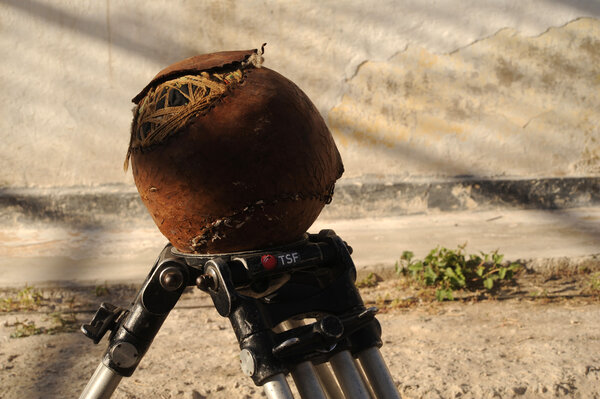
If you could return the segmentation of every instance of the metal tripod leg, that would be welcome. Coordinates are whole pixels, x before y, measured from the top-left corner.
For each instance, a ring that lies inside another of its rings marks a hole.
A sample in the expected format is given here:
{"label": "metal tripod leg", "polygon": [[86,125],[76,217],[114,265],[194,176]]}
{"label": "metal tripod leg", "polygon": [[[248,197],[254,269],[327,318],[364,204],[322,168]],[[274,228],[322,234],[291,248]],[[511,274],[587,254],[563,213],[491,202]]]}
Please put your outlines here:
{"label": "metal tripod leg", "polygon": [[291,371],[292,377],[302,398],[321,399],[326,399],[326,397],[322,387],[313,367],[312,363],[308,362],[303,362],[294,367]]}
{"label": "metal tripod leg", "polygon": [[332,372],[327,365],[325,363],[314,366],[316,373],[327,395],[328,399],[344,399],[344,396]]}
{"label": "metal tripod leg", "polygon": [[369,393],[355,365],[352,357],[349,351],[341,351],[330,358],[330,363],[344,394],[347,399],[369,399],[370,397]]}
{"label": "metal tripod leg", "polygon": [[294,399],[291,391],[284,375],[282,374],[278,374],[271,377],[263,386],[264,391],[268,399]]}
{"label": "metal tripod leg", "polygon": [[82,326],[82,331],[97,344],[108,331],[112,331],[108,348],[101,363],[96,369],[81,395],[79,399],[107,399],[111,397],[123,376],[127,377],[132,375],[171,310],[175,305],[187,285],[189,272],[186,265],[178,261],[170,252],[170,246],[167,246],[162,252],[153,268],[130,308],[126,311],[113,305],[103,303],[91,322]]}
{"label": "metal tripod leg", "polygon": [[[311,362],[305,361],[294,366],[290,371],[295,384],[302,398],[319,399],[326,399],[326,396],[312,364]],[[290,329],[306,324],[302,321],[298,320],[289,320],[282,323],[282,329]]]}
{"label": "metal tripod leg", "polygon": [[400,396],[396,388],[388,368],[383,359],[377,347],[373,347],[363,351],[358,354],[358,359],[368,379],[370,384],[378,399],[400,399]]}
{"label": "metal tripod leg", "polygon": [[102,363],[100,363],[86,386],[80,396],[80,399],[107,399],[111,397],[121,380],[122,376],[116,373]]}
{"label": "metal tripod leg", "polygon": [[369,393],[371,399],[378,399],[364,371],[361,364],[359,363],[358,359],[354,359],[354,364],[360,375]]}

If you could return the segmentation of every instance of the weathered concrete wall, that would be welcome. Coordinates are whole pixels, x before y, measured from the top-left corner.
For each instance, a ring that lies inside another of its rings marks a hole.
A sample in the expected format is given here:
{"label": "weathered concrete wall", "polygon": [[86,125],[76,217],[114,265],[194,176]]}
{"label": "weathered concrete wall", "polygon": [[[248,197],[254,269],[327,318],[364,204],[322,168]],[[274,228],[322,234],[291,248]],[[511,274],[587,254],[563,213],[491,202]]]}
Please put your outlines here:
{"label": "weathered concrete wall", "polygon": [[162,67],[194,54],[220,50],[252,48],[268,41],[265,65],[289,77],[307,92],[331,125],[346,164],[346,177],[362,180],[375,178],[410,180],[441,178],[464,174],[487,177],[599,176],[599,30],[600,4],[593,0],[566,1],[452,0],[409,0],[324,2],[301,0],[256,2],[252,1],[118,1],[1,0],[0,5],[0,50],[4,56],[0,68],[0,140],[0,187],[50,187],[120,183],[131,184],[131,177],[121,170],[129,135],[131,99]]}
{"label": "weathered concrete wall", "polygon": [[408,177],[423,176],[454,176],[461,175],[493,177],[504,175],[513,177],[584,176],[600,174],[600,20],[583,18],[533,37],[525,37],[511,29],[503,29],[494,35],[447,54],[437,55],[420,46],[410,46],[387,61],[363,63],[354,79],[350,80],[342,101],[329,114],[330,125],[338,141],[346,151],[346,164],[351,174],[361,170],[366,163],[371,173]]}

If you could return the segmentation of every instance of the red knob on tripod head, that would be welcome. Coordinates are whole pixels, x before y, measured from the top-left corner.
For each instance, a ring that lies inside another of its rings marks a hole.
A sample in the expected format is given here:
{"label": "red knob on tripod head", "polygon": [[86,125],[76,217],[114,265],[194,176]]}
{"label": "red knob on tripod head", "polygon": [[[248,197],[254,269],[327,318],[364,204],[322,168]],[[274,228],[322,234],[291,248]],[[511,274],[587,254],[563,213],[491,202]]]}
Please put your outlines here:
{"label": "red knob on tripod head", "polygon": [[272,255],[263,255],[261,258],[261,263],[266,270],[270,270],[274,269],[277,265],[277,258]]}

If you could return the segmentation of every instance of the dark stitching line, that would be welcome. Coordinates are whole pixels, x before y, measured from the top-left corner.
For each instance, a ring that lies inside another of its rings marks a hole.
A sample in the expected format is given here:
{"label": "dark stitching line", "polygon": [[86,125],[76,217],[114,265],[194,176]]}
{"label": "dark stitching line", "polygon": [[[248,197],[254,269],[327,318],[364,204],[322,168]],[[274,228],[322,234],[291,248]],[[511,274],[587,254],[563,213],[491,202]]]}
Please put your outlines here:
{"label": "dark stitching line", "polygon": [[[207,227],[202,234],[192,238],[190,241],[190,249],[196,251],[208,242],[208,237],[216,234],[218,235],[217,228],[222,224],[229,227],[228,224],[231,220],[235,224],[243,223],[245,220],[234,221],[234,219],[247,213],[251,213],[255,211],[257,205],[261,208],[268,205],[273,205],[280,201],[290,201],[310,199],[316,199],[326,204],[330,203],[333,195],[335,183],[327,189],[325,194],[319,193],[310,193],[306,196],[301,192],[295,194],[283,193],[276,198],[268,202],[257,204],[260,200],[255,202],[239,211],[237,211],[228,216],[213,218],[207,218],[207,220],[211,226]],[[228,220],[225,222],[220,222],[216,225],[212,223],[220,220]]]}

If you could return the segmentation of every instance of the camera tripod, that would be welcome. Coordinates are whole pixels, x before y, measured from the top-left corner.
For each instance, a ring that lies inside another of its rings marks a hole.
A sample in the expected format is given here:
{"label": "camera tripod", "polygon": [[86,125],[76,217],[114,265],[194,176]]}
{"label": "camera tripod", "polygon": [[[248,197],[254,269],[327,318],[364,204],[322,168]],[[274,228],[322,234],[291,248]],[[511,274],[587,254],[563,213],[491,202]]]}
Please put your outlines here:
{"label": "camera tripod", "polygon": [[123,309],[103,302],[92,320],[80,329],[97,344],[110,329],[109,346],[79,399],[110,398],[122,378],[131,376],[169,313],[187,286],[196,286],[210,295],[216,309],[221,316],[229,318],[241,349],[240,358],[242,371],[258,386],[262,386],[269,399],[294,399],[285,376],[290,373],[302,399],[378,398],[401,398],[379,350],[382,344],[380,326],[375,317],[377,308],[366,308],[355,285],[356,273],[349,246],[331,230],[323,230],[318,234],[306,234],[302,240],[289,245],[266,250],[204,255],[179,253],[171,244],[164,248],[129,309]]}

